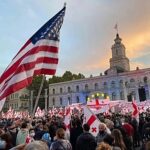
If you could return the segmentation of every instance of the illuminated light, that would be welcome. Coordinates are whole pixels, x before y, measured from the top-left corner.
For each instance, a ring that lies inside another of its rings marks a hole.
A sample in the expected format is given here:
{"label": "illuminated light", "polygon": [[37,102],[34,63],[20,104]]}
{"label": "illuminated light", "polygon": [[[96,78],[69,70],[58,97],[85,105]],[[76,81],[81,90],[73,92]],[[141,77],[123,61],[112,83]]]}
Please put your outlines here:
{"label": "illuminated light", "polygon": [[98,93],[95,95],[100,96],[100,94]]}
{"label": "illuminated light", "polygon": [[90,96],[93,98],[96,96],[92,95]]}
{"label": "illuminated light", "polygon": [[107,96],[106,99],[109,99],[109,96]]}
{"label": "illuminated light", "polygon": [[101,96],[104,97],[104,94],[102,92]]}
{"label": "illuminated light", "polygon": [[90,101],[90,98],[88,96],[87,100]]}

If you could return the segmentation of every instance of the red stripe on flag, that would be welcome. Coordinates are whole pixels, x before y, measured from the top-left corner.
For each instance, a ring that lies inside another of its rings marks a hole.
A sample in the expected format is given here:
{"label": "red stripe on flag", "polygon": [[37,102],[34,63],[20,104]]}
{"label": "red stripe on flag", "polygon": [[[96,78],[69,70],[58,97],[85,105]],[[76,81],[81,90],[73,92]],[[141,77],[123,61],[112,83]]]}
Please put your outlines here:
{"label": "red stripe on flag", "polygon": [[14,84],[13,84],[6,89],[4,93],[0,96],[0,99],[4,99],[2,98],[6,97],[11,93],[18,91],[18,90],[23,88],[29,85],[30,83],[31,85],[32,79],[34,77],[31,77],[27,78],[19,82],[17,82]]}
{"label": "red stripe on flag", "polygon": [[32,54],[36,54],[40,51],[49,52],[58,53],[58,48],[57,47],[49,46],[37,46],[39,47],[35,47],[30,50],[29,51],[29,52],[24,55],[13,64],[12,65],[9,69],[4,72],[0,78],[0,84],[6,79],[14,72],[15,72],[22,60],[26,58],[24,57],[30,56]]}
{"label": "red stripe on flag", "polygon": [[32,69],[36,66],[35,65],[42,63],[51,64],[58,64],[58,58],[54,58],[40,57],[42,58],[38,58],[36,61],[27,63],[22,65],[17,68],[17,70],[16,70],[14,75],[15,75],[22,72],[26,70],[27,71]]}
{"label": "red stripe on flag", "polygon": [[92,115],[89,119],[87,123],[89,126],[96,120],[96,116],[94,115]]}
{"label": "red stripe on flag", "polygon": [[35,73],[37,75],[43,74],[54,75],[56,73],[56,69],[38,69],[40,70],[36,70]]}

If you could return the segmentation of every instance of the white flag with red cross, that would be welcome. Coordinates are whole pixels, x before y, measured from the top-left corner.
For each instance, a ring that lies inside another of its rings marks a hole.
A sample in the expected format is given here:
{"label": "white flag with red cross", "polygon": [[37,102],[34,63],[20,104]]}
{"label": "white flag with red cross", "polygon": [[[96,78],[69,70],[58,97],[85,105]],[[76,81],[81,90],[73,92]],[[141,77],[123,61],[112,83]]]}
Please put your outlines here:
{"label": "white flag with red cross", "polygon": [[99,127],[98,129],[100,122],[100,121],[96,116],[89,108],[88,106],[83,106],[84,116],[83,124],[87,123],[90,127],[90,133],[94,136],[96,136],[98,134],[99,130]]}
{"label": "white flag with red cross", "polygon": [[135,101],[133,99],[132,101],[132,106],[133,108],[132,117],[138,119],[139,117],[139,110],[137,105]]}
{"label": "white flag with red cross", "polygon": [[67,126],[65,127],[69,129],[70,127],[71,114],[71,110],[70,107],[66,107],[68,108],[65,108],[65,113],[64,124]]}

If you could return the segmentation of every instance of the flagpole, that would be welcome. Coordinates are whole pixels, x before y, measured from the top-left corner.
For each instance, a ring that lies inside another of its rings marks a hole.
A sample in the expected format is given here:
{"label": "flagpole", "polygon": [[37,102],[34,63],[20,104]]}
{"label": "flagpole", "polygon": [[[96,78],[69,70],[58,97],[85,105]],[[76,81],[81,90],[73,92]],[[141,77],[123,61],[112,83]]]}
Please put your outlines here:
{"label": "flagpole", "polygon": [[32,120],[33,118],[35,113],[38,103],[40,96],[44,83],[45,79],[45,75],[43,75],[43,76],[40,87],[38,93],[38,95],[37,95],[34,107],[32,114]]}

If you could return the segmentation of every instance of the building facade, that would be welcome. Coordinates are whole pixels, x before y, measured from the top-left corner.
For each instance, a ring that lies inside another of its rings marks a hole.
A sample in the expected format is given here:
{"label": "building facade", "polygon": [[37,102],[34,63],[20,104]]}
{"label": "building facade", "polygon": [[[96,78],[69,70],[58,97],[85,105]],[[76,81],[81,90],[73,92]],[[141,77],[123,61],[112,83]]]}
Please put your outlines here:
{"label": "building facade", "polygon": [[88,98],[89,97],[94,94],[99,93],[99,98],[108,98],[108,96],[110,100],[121,100],[130,101],[134,98],[137,101],[143,101],[149,99],[150,99],[150,68],[143,69],[139,69],[138,67],[134,70],[130,71],[130,65],[129,60],[126,56],[125,46],[124,46],[121,41],[123,40],[119,37],[119,34],[117,34],[115,40],[114,39],[115,42],[111,48],[112,52],[112,58],[110,58],[110,68],[105,71],[104,75],[97,76],[83,79],[68,81],[69,82],[64,82],[52,84],[49,85],[49,107],[53,107],[53,106],[57,107],[64,106],[68,104],[77,103],[86,103],[86,102]]}
{"label": "building facade", "polygon": [[7,98],[4,105],[3,110],[3,111],[7,111],[10,107],[14,110],[17,111],[24,111],[29,109],[29,91],[27,89],[24,89],[20,90],[14,93],[7,97]]}

